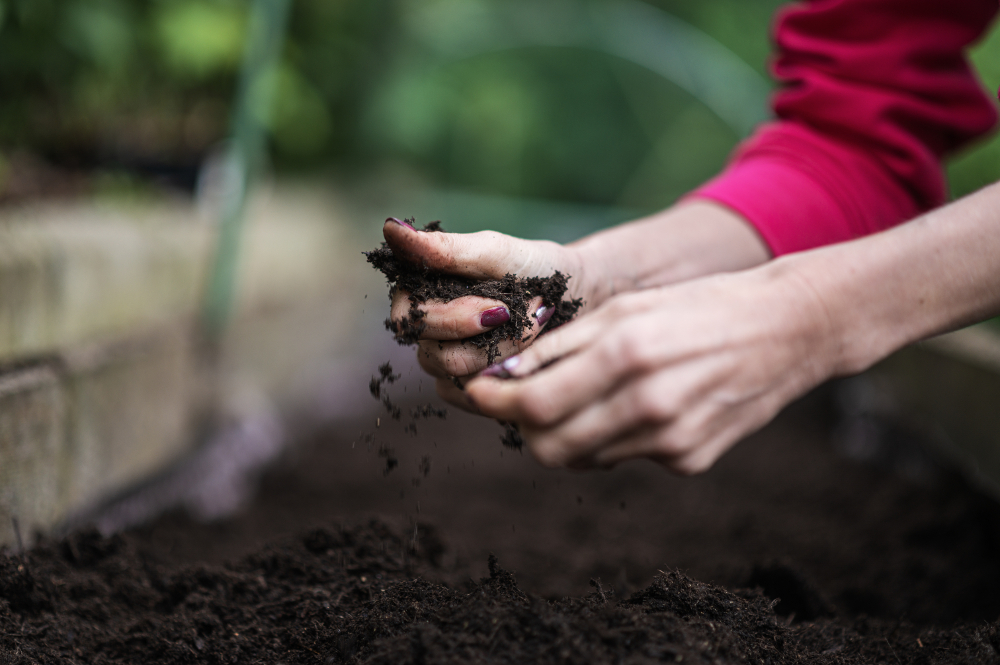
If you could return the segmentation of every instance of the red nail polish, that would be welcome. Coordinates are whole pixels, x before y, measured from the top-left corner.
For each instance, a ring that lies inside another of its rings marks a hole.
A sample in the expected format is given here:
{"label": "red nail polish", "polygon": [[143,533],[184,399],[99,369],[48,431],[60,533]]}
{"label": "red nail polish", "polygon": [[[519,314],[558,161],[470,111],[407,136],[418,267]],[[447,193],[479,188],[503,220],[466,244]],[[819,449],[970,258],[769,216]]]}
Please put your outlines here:
{"label": "red nail polish", "polygon": [[555,311],[555,307],[549,307],[542,305],[534,314],[539,326],[542,326],[550,320]]}
{"label": "red nail polish", "polygon": [[410,230],[417,231],[411,224],[404,220],[402,220],[392,217],[386,219],[386,222],[391,221],[396,223]]}
{"label": "red nail polish", "polygon": [[499,306],[482,312],[480,318],[480,324],[484,327],[493,327],[501,325],[510,321],[510,314],[507,307]]}

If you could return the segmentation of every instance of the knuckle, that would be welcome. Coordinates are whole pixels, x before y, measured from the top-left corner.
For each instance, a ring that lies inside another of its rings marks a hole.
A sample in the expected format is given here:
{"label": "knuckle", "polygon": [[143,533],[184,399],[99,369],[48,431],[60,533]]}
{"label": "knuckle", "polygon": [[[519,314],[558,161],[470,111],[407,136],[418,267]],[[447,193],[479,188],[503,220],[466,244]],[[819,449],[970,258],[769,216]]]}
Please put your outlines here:
{"label": "knuckle", "polygon": [[635,334],[624,334],[621,341],[619,353],[625,368],[630,371],[644,373],[654,369],[654,361],[647,345],[642,343]]}
{"label": "knuckle", "polygon": [[461,377],[473,374],[485,367],[485,360],[479,360],[478,355],[472,356],[468,350],[459,346],[457,349],[451,349],[445,353],[444,362],[444,369],[449,376]]}
{"label": "knuckle", "polygon": [[418,347],[417,352],[417,357],[418,363],[423,371],[437,378],[442,378],[448,376],[445,365],[436,349],[427,348],[425,344],[421,343]]}
{"label": "knuckle", "polygon": [[620,296],[611,299],[604,305],[604,315],[614,321],[619,320],[627,314],[629,309],[629,299],[625,296]]}
{"label": "knuckle", "polygon": [[702,455],[691,455],[674,459],[664,465],[678,475],[687,476],[692,476],[701,474],[709,470],[713,464],[714,460]]}
{"label": "knuckle", "polygon": [[531,453],[538,463],[547,468],[558,468],[564,466],[564,457],[561,450],[557,446],[547,442],[530,442],[529,445]]}
{"label": "knuckle", "polygon": [[440,330],[443,334],[452,337],[462,337],[465,333],[465,327],[461,321],[455,317],[447,316],[442,318],[439,324]]}
{"label": "knuckle", "polygon": [[493,245],[506,242],[509,236],[507,236],[499,232],[491,230],[483,230],[473,234],[478,239],[486,243]]}
{"label": "knuckle", "polygon": [[689,452],[694,446],[694,441],[683,432],[676,427],[667,427],[658,434],[656,438],[655,447],[660,456],[674,460],[678,459]]}
{"label": "knuckle", "polygon": [[619,329],[609,334],[602,345],[603,359],[609,366],[621,372],[628,373],[643,373],[653,369],[653,359],[648,349],[648,345],[642,343],[637,334],[628,330]]}
{"label": "knuckle", "polygon": [[410,316],[411,308],[411,303],[407,297],[394,296],[390,308],[390,318],[397,323],[403,319]]}
{"label": "knuckle", "polygon": [[537,390],[525,388],[516,399],[516,407],[526,422],[537,427],[547,427],[554,423],[556,412],[551,398]]}
{"label": "knuckle", "polygon": [[670,419],[673,413],[666,396],[648,388],[637,390],[633,398],[634,408],[638,418],[643,424],[656,424]]}

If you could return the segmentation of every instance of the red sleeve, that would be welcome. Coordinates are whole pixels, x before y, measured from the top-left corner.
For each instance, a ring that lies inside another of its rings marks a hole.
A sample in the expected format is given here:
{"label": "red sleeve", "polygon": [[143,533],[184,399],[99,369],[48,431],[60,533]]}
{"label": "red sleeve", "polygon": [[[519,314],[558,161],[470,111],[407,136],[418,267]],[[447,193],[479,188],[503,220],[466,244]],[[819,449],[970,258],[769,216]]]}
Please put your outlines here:
{"label": "red sleeve", "polygon": [[981,88],[964,55],[964,49],[982,34],[999,8],[996,0],[815,0],[790,6],[778,15],[775,34],[778,51],[772,70],[781,86],[772,103],[778,120],[763,126],[739,147],[726,170],[692,195],[714,200],[739,212],[754,225],[776,255],[847,240],[891,227],[946,201],[946,187],[941,165],[941,157],[991,129],[997,120],[994,104]]}

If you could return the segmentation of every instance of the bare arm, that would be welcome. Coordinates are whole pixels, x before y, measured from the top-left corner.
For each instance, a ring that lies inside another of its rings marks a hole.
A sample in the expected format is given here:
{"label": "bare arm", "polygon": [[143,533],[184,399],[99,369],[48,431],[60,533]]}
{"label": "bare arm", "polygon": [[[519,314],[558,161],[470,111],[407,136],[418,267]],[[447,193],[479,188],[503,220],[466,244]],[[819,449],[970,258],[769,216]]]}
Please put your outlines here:
{"label": "bare arm", "polygon": [[484,414],[518,423],[533,453],[547,466],[610,466],[627,459],[647,457],[683,474],[704,471],[737,441],[768,422],[782,407],[828,377],[858,372],[910,342],[1000,313],[1000,185],[996,185],[890,231],[854,241],[780,258],[761,267],[613,297],[596,310],[538,340],[529,350],[504,362],[501,371],[519,380],[499,381],[493,368],[466,386],[469,395]]}
{"label": "bare arm", "polygon": [[[399,255],[434,269],[478,279],[498,279],[511,272],[523,277],[552,275],[557,270],[570,276],[569,297],[584,299],[584,311],[592,309],[614,294],[669,284],[717,272],[734,271],[768,261],[768,250],[753,228],[737,214],[720,205],[702,200],[676,206],[658,214],[601,232],[566,246],[551,242],[524,240],[489,231],[469,234],[417,233],[407,225],[387,220],[382,231],[388,243]],[[502,302],[471,296],[445,303],[424,303],[424,328],[418,358],[424,370],[439,378],[468,376],[485,368],[485,355],[479,350],[460,341],[506,322]],[[405,293],[396,293],[390,315],[397,321],[408,315],[410,304]],[[510,342],[500,347],[503,358],[519,351],[525,344]],[[541,329],[545,319],[534,328]]]}
{"label": "bare arm", "polygon": [[788,274],[802,280],[816,297],[830,322],[828,357],[831,375],[858,373],[902,346],[1000,313],[1000,184],[996,184],[887,232],[856,241],[781,259],[765,269],[777,276]]}
{"label": "bare arm", "polygon": [[721,205],[706,200],[697,200],[678,205],[634,222],[593,234],[569,246],[581,256],[581,265],[587,275],[593,274],[591,300],[595,306],[617,293],[667,285],[715,273],[736,271],[762,264],[771,258],[770,251],[752,226],[738,214]]}

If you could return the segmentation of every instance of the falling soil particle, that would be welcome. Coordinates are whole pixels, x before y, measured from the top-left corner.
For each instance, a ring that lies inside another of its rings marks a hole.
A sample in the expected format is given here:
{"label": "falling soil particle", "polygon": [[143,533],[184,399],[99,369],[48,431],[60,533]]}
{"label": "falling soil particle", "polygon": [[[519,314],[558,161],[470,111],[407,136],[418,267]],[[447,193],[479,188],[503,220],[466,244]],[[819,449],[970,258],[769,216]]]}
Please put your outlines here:
{"label": "falling soil particle", "polygon": [[[393,420],[397,421],[401,420],[402,408],[396,405],[391,399],[386,387],[396,382],[402,375],[393,373],[392,363],[386,362],[378,367],[379,375],[372,377],[369,386],[370,393],[376,399],[381,398],[381,404]],[[410,422],[404,426],[404,431],[415,437],[418,433],[416,421],[420,419],[436,418],[443,420],[447,418],[447,410],[430,404],[415,406],[409,409]],[[398,461],[392,448],[382,445],[378,452],[379,456],[385,459],[384,475],[389,475],[398,465]],[[366,435],[366,440],[374,441],[374,433]],[[429,472],[430,459],[428,456],[426,466],[427,472]],[[380,418],[376,419],[376,427],[380,427]],[[415,485],[419,485],[419,479],[415,479]]]}
{"label": "falling soil particle", "polygon": [[379,448],[378,455],[381,458],[385,459],[385,465],[383,474],[387,475],[393,471],[398,465],[398,460],[393,449],[384,445]]}
{"label": "falling soil particle", "polygon": [[519,428],[516,423],[503,422],[499,423],[503,426],[503,432],[501,435],[501,442],[504,447],[514,450],[522,451],[524,441],[520,434]]}

